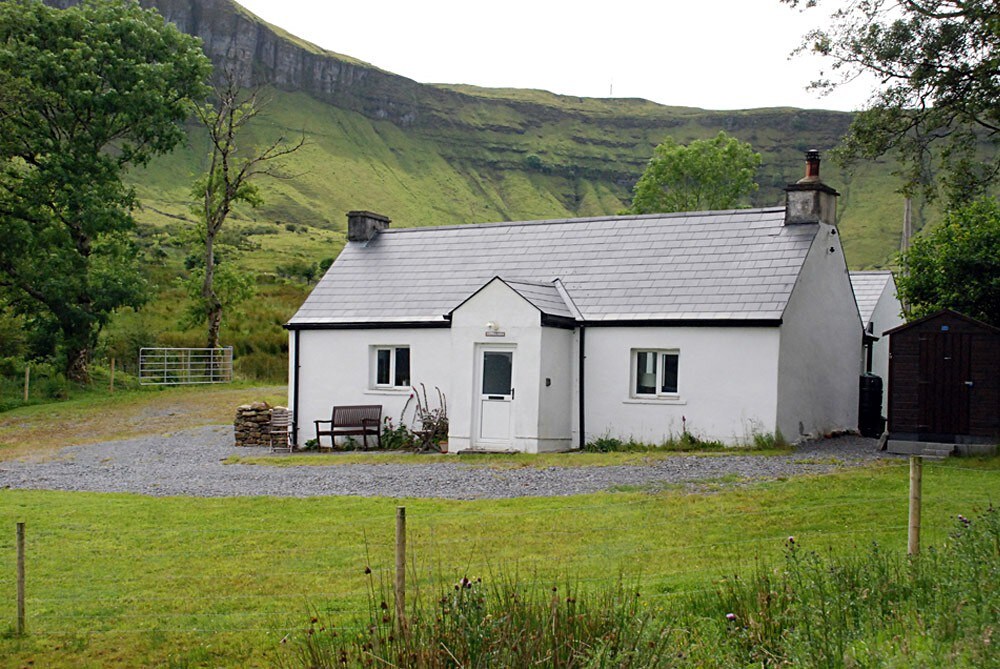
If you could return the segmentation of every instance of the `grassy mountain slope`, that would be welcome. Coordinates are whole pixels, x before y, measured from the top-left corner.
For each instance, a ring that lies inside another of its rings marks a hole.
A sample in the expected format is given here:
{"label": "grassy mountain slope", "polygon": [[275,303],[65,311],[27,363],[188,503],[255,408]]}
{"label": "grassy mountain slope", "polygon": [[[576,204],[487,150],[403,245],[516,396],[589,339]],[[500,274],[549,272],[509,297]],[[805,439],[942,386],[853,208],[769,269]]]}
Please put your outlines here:
{"label": "grassy mountain slope", "polygon": [[[625,116],[631,126],[616,130],[614,114],[588,116],[578,109],[567,115],[558,114],[560,97],[547,95],[550,118],[526,115],[517,105],[493,108],[485,102],[460,125],[409,129],[322,102],[307,94],[270,89],[267,116],[254,130],[256,141],[306,134],[307,146],[286,161],[283,171],[290,179],[261,181],[266,203],[259,211],[239,210],[236,217],[248,223],[289,222],[343,233],[346,210],[364,208],[387,214],[401,227],[492,221],[611,214],[627,205],[631,183],[638,177],[655,144],[668,133],[681,142],[710,136],[723,126],[736,126],[728,131],[752,143],[765,157],[756,204],[767,205],[781,201],[783,185],[800,177],[802,147],[832,145],[837,139],[827,128],[805,129],[792,136],[783,125],[809,125],[817,113],[767,110],[724,115],[728,122],[720,122],[711,111],[679,113],[668,130],[662,118],[651,119],[648,127],[639,127],[637,116]],[[826,162],[823,178],[841,191],[841,220],[851,266],[864,267],[882,263],[898,244],[900,198],[894,194],[886,166],[867,166],[850,176]],[[190,183],[202,165],[207,148],[203,134],[192,125],[189,144],[133,175],[144,208],[137,216],[154,225],[188,213]],[[315,254],[334,254],[339,248],[326,247]],[[567,108],[573,111],[575,99],[568,99]]]}

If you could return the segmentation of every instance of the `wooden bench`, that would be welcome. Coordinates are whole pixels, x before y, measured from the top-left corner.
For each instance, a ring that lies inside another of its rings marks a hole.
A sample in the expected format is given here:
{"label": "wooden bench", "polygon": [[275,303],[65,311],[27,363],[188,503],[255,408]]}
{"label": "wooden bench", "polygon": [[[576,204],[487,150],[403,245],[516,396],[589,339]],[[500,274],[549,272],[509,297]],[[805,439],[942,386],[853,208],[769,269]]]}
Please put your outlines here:
{"label": "wooden bench", "polygon": [[[382,405],[355,405],[351,406],[333,406],[330,420],[314,420],[315,425],[317,445],[322,448],[321,436],[330,436],[332,449],[336,446],[335,440],[336,436],[362,436],[363,448],[368,449],[367,439],[369,435],[375,436],[377,445],[381,449],[381,421]],[[321,425],[329,425],[329,429],[321,429]]]}

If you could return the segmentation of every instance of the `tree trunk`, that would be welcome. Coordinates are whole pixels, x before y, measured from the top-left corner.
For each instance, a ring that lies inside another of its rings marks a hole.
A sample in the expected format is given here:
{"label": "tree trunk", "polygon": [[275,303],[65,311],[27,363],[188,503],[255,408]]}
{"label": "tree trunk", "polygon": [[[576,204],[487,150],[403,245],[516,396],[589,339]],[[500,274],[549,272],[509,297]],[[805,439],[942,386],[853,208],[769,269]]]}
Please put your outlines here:
{"label": "tree trunk", "polygon": [[222,317],[222,305],[214,289],[214,235],[210,233],[206,235],[205,250],[205,275],[202,290],[202,295],[205,305],[208,329],[206,347],[213,348],[219,347],[219,335]]}
{"label": "tree trunk", "polygon": [[89,384],[89,348],[84,345],[67,344],[66,352],[67,360],[66,376],[69,381],[79,384]]}
{"label": "tree trunk", "polygon": [[216,301],[214,305],[209,306],[207,315],[208,319],[208,328],[207,347],[211,348],[215,348],[219,347],[219,335],[221,327],[222,313],[222,306]]}
{"label": "tree trunk", "polygon": [[65,355],[65,372],[68,380],[78,384],[86,384],[90,383],[89,372],[89,359],[93,346],[96,342],[95,319],[91,310],[92,301],[89,295],[83,294],[73,300],[69,300],[67,304],[52,305],[50,308],[56,317],[61,334],[62,344],[61,348]]}

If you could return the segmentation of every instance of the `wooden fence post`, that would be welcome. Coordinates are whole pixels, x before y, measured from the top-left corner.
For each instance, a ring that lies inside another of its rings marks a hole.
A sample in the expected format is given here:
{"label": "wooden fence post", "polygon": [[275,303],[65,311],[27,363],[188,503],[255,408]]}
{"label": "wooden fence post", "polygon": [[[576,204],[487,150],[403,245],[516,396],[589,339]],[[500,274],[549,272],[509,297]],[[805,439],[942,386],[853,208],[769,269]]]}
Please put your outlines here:
{"label": "wooden fence post", "polygon": [[17,522],[16,527],[16,548],[17,554],[16,579],[17,583],[16,606],[16,626],[15,631],[18,636],[24,635],[25,629],[25,522]]}
{"label": "wooden fence post", "polygon": [[25,370],[24,387],[24,402],[27,403],[29,399],[30,377],[30,365],[26,364]]}
{"label": "wooden fence post", "polygon": [[909,514],[908,537],[908,555],[913,556],[919,554],[921,515],[922,462],[921,456],[911,456],[909,474]]}
{"label": "wooden fence post", "polygon": [[114,390],[115,365],[116,361],[114,357],[112,357],[110,363],[110,374],[109,389],[112,394]]}
{"label": "wooden fence post", "polygon": [[406,508],[401,506],[396,509],[396,539],[395,562],[395,596],[396,630],[399,635],[405,634],[405,574],[406,552]]}

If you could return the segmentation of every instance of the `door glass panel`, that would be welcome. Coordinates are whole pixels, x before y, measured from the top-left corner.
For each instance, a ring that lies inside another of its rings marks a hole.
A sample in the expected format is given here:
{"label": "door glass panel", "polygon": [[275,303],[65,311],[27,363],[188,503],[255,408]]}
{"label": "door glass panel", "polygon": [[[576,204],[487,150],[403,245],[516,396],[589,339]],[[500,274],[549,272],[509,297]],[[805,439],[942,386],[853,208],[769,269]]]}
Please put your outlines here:
{"label": "door glass panel", "polygon": [[483,353],[483,395],[502,395],[507,396],[511,394],[512,352],[487,351]]}

